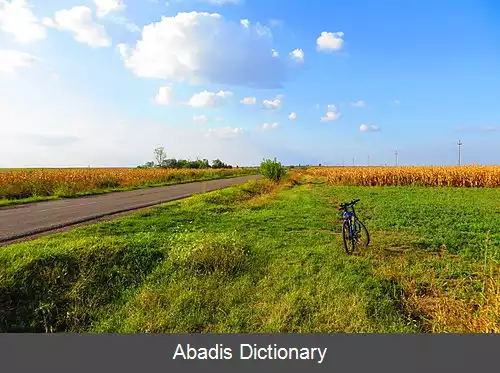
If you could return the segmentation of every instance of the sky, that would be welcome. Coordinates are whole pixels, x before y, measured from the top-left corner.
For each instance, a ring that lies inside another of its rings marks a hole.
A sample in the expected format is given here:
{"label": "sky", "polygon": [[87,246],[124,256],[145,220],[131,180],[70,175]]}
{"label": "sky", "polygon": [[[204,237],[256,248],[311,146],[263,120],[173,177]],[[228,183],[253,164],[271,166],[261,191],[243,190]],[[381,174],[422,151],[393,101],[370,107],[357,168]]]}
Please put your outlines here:
{"label": "sky", "polygon": [[153,159],[153,149],[162,145],[170,158],[222,160],[230,164],[243,166],[258,165],[263,158],[278,158],[283,164],[364,165],[394,165],[397,151],[400,165],[452,165],[458,163],[458,140],[462,141],[462,163],[500,164],[500,3],[495,0],[353,0],[347,1],[227,0],[0,0],[0,167],[134,167]]}

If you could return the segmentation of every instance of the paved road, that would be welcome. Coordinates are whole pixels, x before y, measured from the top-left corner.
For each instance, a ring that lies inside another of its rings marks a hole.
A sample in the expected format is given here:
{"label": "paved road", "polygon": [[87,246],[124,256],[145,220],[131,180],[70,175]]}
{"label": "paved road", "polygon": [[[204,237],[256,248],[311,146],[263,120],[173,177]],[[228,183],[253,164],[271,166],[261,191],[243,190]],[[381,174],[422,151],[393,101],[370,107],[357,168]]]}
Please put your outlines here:
{"label": "paved road", "polygon": [[89,223],[105,217],[110,217],[159,204],[184,198],[192,195],[215,190],[242,183],[252,179],[260,179],[260,175],[248,176],[175,185],[170,186],[113,193],[87,197],[56,200],[3,208],[0,209],[0,245],[5,245],[20,239],[25,239],[42,234],[85,223]]}

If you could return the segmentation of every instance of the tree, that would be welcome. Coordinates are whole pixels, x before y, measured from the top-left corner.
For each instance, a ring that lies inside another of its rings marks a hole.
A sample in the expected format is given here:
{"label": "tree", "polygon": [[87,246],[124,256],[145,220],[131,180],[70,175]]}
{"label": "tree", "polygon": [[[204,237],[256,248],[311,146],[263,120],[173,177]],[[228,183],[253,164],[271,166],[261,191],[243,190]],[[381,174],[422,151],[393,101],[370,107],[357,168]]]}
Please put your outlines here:
{"label": "tree", "polygon": [[163,147],[159,147],[154,150],[154,152],[156,164],[158,167],[162,167],[163,166],[167,156],[166,155],[165,148]]}

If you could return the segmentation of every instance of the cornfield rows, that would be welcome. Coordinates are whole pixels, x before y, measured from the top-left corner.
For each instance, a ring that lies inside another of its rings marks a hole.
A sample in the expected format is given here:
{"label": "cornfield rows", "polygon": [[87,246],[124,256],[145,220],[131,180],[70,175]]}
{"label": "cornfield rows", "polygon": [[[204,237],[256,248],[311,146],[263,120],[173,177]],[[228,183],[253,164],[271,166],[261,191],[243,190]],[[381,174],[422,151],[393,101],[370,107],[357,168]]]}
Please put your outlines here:
{"label": "cornfield rows", "polygon": [[500,166],[404,166],[400,167],[314,167],[310,168],[306,171],[307,175],[325,177],[330,184],[337,185],[378,186],[428,186],[451,187],[470,187],[474,188],[485,187],[500,187]]}

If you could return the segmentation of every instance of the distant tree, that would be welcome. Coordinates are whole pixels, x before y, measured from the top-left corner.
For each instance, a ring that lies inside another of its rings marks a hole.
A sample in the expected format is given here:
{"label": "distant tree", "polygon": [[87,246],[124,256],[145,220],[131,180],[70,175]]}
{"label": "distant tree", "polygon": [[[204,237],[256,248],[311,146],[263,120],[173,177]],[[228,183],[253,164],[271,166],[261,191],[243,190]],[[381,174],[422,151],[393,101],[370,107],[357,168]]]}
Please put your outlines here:
{"label": "distant tree", "polygon": [[163,165],[164,168],[169,168],[174,169],[178,168],[178,161],[176,159],[172,158],[173,159],[168,159],[164,160]]}
{"label": "distant tree", "polygon": [[147,162],[143,165],[138,166],[138,168],[151,168],[155,167],[155,165],[153,161],[148,161],[150,162]]}
{"label": "distant tree", "polygon": [[159,147],[154,150],[154,153],[156,164],[159,167],[163,167],[164,165],[164,163],[167,157],[166,155],[165,148],[163,147]]}

